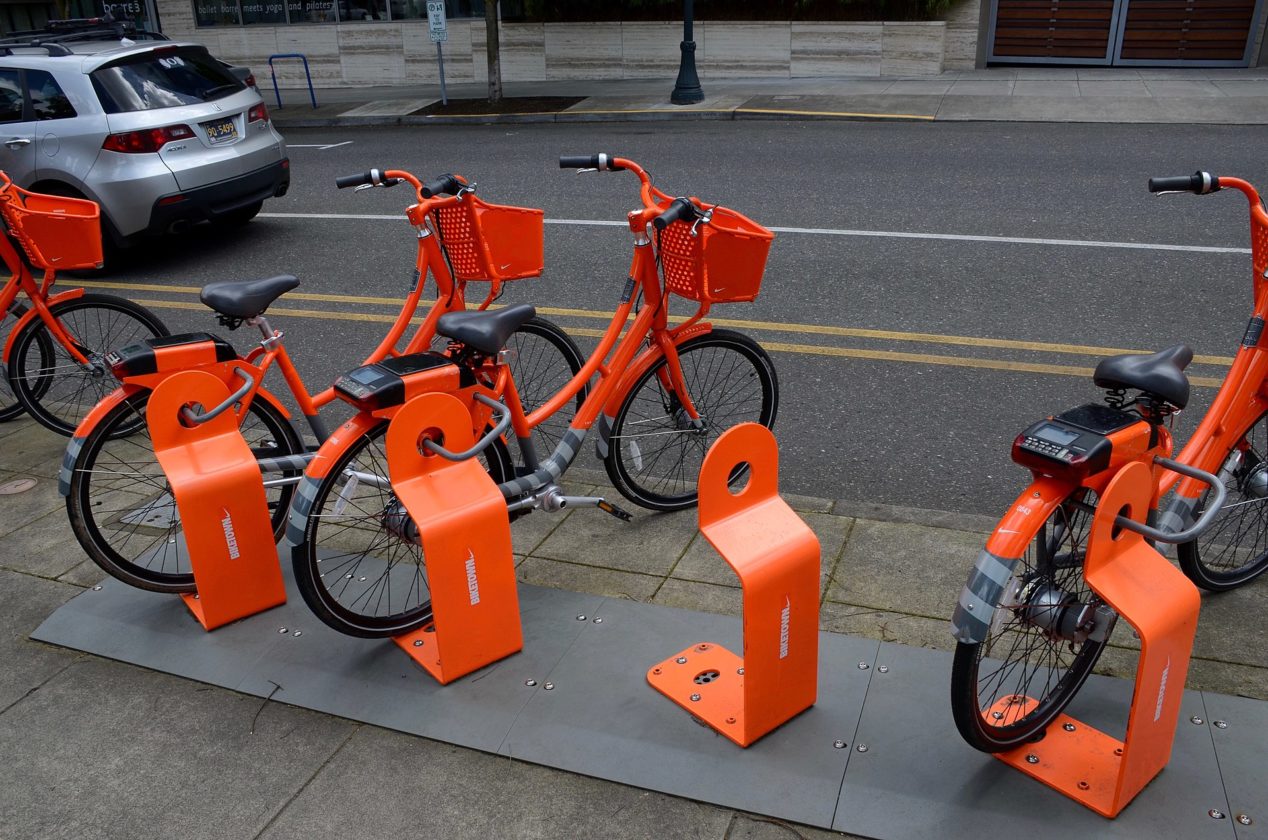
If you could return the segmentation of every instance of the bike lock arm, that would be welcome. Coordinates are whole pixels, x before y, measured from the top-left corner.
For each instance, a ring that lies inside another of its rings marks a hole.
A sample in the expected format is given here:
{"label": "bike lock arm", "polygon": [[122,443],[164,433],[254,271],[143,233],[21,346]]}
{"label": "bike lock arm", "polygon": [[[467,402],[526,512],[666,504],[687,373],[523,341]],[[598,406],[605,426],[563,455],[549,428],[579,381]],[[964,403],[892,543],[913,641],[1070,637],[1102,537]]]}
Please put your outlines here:
{"label": "bike lock arm", "polygon": [[463,452],[455,453],[432,440],[428,439],[422,441],[422,446],[430,452],[451,461],[462,461],[473,457],[493,443],[496,439],[500,438],[511,425],[511,413],[508,407],[482,394],[475,394],[474,398],[490,408],[499,418],[498,422],[495,427],[486,434],[469,449]]}
{"label": "bike lock arm", "polygon": [[1173,544],[1190,542],[1202,534],[1211,524],[1220,511],[1226,499],[1227,491],[1222,481],[1215,476],[1207,472],[1171,459],[1155,456],[1154,462],[1177,473],[1200,481],[1210,486],[1214,492],[1214,497],[1207,505],[1202,515],[1194,525],[1184,531],[1176,532],[1163,531],[1120,515],[1114,520],[1117,526],[1133,531],[1151,540]]}
{"label": "bike lock arm", "polygon": [[210,421],[241,400],[248,394],[255,385],[255,379],[242,368],[234,368],[234,373],[244,380],[244,384],[223,402],[209,411],[200,412],[187,406],[182,409],[182,415],[187,421],[197,424],[202,424]]}

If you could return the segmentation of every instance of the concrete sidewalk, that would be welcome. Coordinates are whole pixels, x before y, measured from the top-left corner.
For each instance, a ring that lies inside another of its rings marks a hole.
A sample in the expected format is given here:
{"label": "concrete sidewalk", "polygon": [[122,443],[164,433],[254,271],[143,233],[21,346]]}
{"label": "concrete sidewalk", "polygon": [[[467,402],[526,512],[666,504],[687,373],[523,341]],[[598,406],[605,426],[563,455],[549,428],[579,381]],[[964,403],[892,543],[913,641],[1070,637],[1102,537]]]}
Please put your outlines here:
{"label": "concrete sidewalk", "polygon": [[[704,102],[678,107],[668,102],[674,79],[572,81],[568,80],[505,84],[506,97],[583,97],[582,101],[554,113],[428,116],[417,113],[440,99],[438,85],[324,89],[316,91],[318,108],[311,108],[307,89],[283,89],[280,109],[268,79],[261,77],[261,90],[277,124],[282,128],[398,124],[627,121],[683,119],[819,119],[858,120],[1078,122],[1189,124],[1268,124],[1268,68],[1199,69],[1177,68],[1084,68],[1030,67],[947,72],[937,77],[892,78],[782,79],[759,78],[704,80]],[[449,84],[447,95],[452,100],[486,98],[486,84]]]}
{"label": "concrete sidewalk", "polygon": [[[0,832],[0,837],[254,838],[315,837],[657,837],[756,838],[835,836],[826,832],[500,758],[246,696],[31,641],[26,637],[51,611],[102,577],[71,534],[54,476],[65,441],[23,419],[0,425],[0,487],[17,478],[35,478],[33,489],[0,497],[0,658]],[[969,568],[994,522],[986,517],[896,508],[848,501],[790,497],[823,543],[822,626],[831,631],[944,650],[952,649],[947,620]],[[513,525],[519,578],[530,583],[705,611],[738,614],[742,598],[735,580],[695,530],[694,511],[671,515],[638,514],[628,525],[589,508],[557,516],[536,512]],[[1188,687],[1268,700],[1268,584],[1262,581],[1232,593],[1206,597]],[[1119,646],[1103,657],[1101,670],[1121,677],[1134,671],[1134,651]],[[1130,646],[1131,633],[1121,632],[1115,641]],[[594,489],[572,481],[571,492]]]}

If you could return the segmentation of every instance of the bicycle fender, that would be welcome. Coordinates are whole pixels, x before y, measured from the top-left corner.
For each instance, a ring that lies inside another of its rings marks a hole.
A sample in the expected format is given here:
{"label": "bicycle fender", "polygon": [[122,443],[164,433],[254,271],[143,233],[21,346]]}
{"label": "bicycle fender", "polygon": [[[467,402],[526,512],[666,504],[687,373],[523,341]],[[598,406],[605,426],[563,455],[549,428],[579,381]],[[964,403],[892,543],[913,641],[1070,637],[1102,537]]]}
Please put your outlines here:
{"label": "bicycle fender", "polygon": [[120,403],[141,389],[137,387],[124,384],[106,396],[95,405],[79,424],[70,440],[64,453],[58,477],[58,491],[61,496],[68,497],[70,490],[70,482],[74,468],[86,438],[107,413],[112,410]]}
{"label": "bicycle fender", "polygon": [[[4,363],[8,365],[11,355],[12,349],[21,330],[31,321],[40,318],[38,309],[32,305],[19,319],[11,330],[4,347],[2,358]],[[62,302],[72,300],[83,296],[85,291],[82,287],[61,292],[48,298],[45,303],[50,308]]]}
{"label": "bicycle fender", "polygon": [[383,421],[368,413],[359,413],[342,425],[324,441],[305,471],[293,495],[288,516],[285,538],[292,548],[292,552],[298,551],[303,542],[306,525],[320,485],[343,452],[362,435]]}
{"label": "bicycle fender", "polygon": [[1026,488],[1003,517],[978,558],[959,599],[951,620],[952,634],[957,641],[964,643],[980,643],[986,638],[995,609],[1016,565],[1040,527],[1074,488],[1068,483],[1043,476]]}
{"label": "bicycle fender", "polygon": [[[610,436],[616,413],[626,392],[643,372],[656,363],[664,354],[658,346],[652,346],[642,351],[630,364],[605,404],[597,422],[598,436],[595,442],[596,455],[601,459],[606,459],[610,446]],[[679,346],[692,338],[709,333],[714,328],[711,323],[704,322],[694,325],[676,336],[675,346]]]}
{"label": "bicycle fender", "polygon": [[952,632],[957,641],[964,643],[981,643],[986,637],[995,608],[1019,558],[1003,558],[983,549],[961,594],[951,620]]}

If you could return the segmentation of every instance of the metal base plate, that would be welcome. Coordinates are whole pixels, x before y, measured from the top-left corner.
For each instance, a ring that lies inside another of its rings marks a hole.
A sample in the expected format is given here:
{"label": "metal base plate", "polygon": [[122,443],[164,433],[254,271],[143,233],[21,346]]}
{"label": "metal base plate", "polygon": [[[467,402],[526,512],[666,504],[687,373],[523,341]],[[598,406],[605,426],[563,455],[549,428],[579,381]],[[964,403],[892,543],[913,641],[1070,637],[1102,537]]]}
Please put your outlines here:
{"label": "metal base plate", "polygon": [[[645,682],[648,668],[703,638],[738,650],[742,624],[734,618],[520,585],[524,651],[442,687],[388,640],[356,639],[329,630],[308,612],[288,576],[289,603],[207,634],[177,598],[139,591],[112,580],[71,600],[40,625],[33,638],[307,708],[549,766],[811,825],[877,838],[978,837],[985,831],[1067,840],[1073,833],[1101,837],[1255,837],[1268,819],[1268,786],[1263,756],[1268,753],[1268,702],[1187,691],[1171,763],[1116,820],[1110,822],[961,742],[948,709],[949,654],[833,634],[821,633],[818,704],[744,750],[687,715]],[[1123,732],[1132,683],[1094,676],[1069,710],[1074,717],[1111,733]],[[1253,826],[1238,825],[1237,814],[1253,815]]]}

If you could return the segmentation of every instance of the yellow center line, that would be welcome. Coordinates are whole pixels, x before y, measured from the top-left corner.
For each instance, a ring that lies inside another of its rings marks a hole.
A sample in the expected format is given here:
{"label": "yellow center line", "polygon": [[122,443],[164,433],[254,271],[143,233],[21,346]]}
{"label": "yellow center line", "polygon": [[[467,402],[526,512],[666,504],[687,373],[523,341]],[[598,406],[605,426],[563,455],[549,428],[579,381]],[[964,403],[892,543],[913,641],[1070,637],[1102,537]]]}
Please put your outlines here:
{"label": "yellow center line", "polygon": [[[780,333],[796,333],[837,337],[989,348],[1100,357],[1130,353],[1153,352],[1146,350],[967,336],[922,333],[809,324],[769,322],[753,320],[709,317],[710,321],[719,326]],[[402,298],[324,294],[293,291],[286,294],[287,299],[320,302],[399,306]],[[156,284],[122,283],[94,280],[81,283],[84,287],[120,290],[198,294],[200,287]],[[537,307],[538,313],[544,316],[610,320],[611,313],[590,310],[554,307]],[[1233,357],[1208,355],[1195,355],[1193,361],[1198,364],[1229,366]],[[328,316],[335,319],[392,322],[395,316],[345,317],[346,313],[331,312]],[[685,317],[671,316],[671,322],[680,323]],[[311,317],[315,311],[293,310]],[[589,333],[574,329],[581,336]],[[288,310],[274,309],[278,313]]]}

